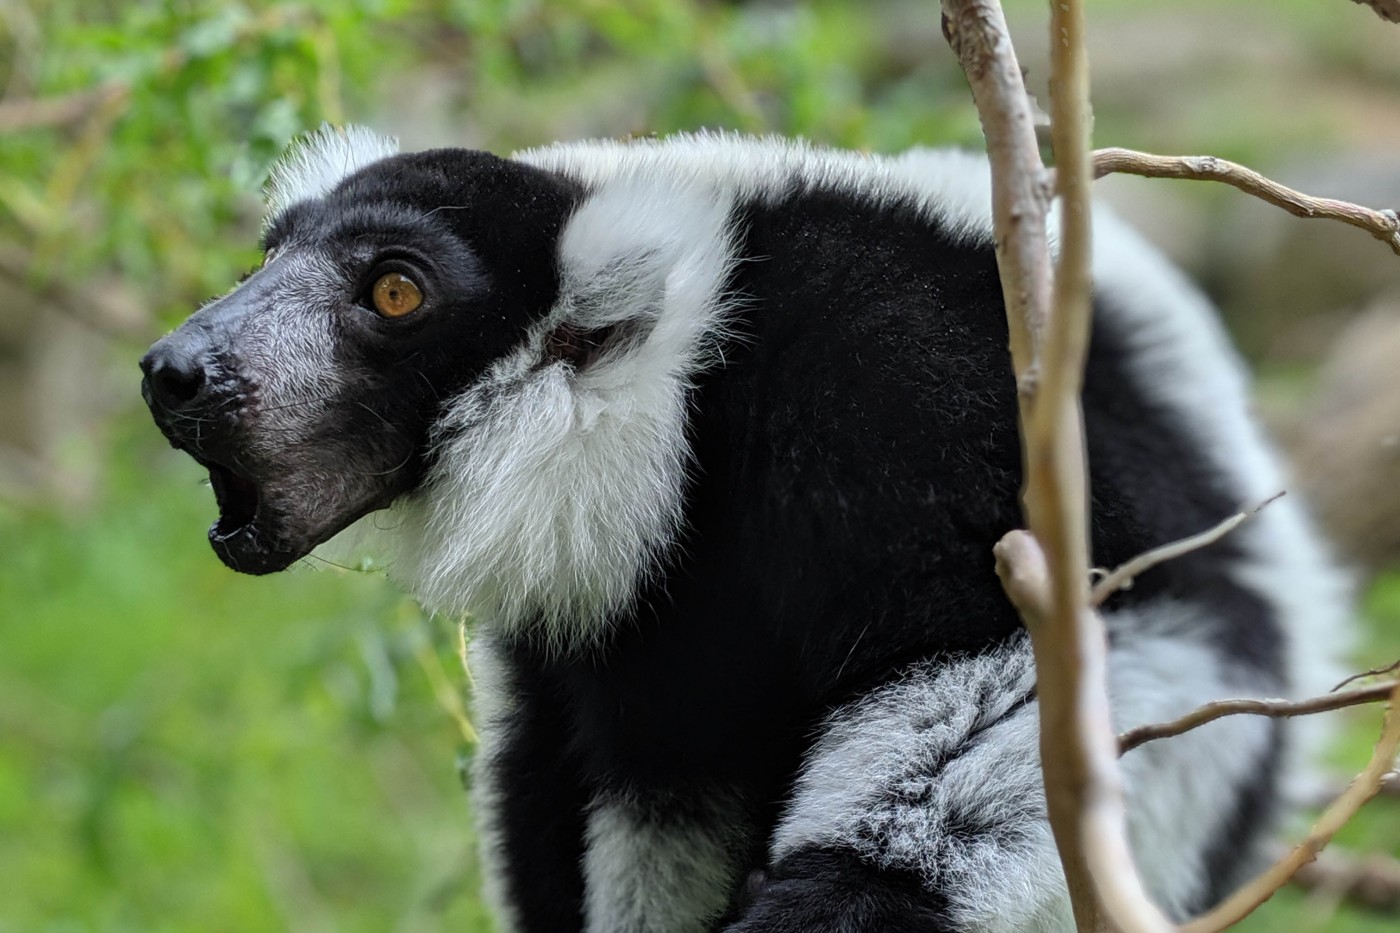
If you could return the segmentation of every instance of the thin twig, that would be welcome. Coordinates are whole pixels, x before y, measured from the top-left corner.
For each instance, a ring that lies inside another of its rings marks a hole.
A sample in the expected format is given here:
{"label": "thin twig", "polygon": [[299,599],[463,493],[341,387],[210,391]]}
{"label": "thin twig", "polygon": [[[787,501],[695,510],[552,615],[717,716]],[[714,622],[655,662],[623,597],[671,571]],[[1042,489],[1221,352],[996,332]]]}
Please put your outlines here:
{"label": "thin twig", "polygon": [[[1320,779],[1314,780],[1305,800],[1306,805],[1318,810],[1337,796],[1350,780],[1350,774],[1343,777],[1335,777],[1330,780]],[[1388,798],[1400,803],[1400,756],[1392,766],[1392,771],[1383,780],[1377,794],[1378,798]]]}
{"label": "thin twig", "polygon": [[1209,913],[1181,927],[1182,933],[1215,933],[1232,925],[1245,917],[1287,883],[1298,869],[1314,859],[1340,828],[1346,824],[1362,805],[1374,796],[1394,764],[1395,755],[1400,746],[1400,681],[1392,686],[1383,730],[1366,768],[1320,817],[1304,840],[1284,857]]}
{"label": "thin twig", "polygon": [[1229,185],[1281,208],[1296,216],[1334,219],[1362,229],[1391,247],[1395,253],[1400,254],[1400,217],[1395,209],[1375,210],[1344,201],[1310,196],[1282,185],[1247,167],[1213,156],[1166,156],[1119,148],[1106,148],[1093,153],[1095,178],[1115,172],[1150,177],[1217,181]]}
{"label": "thin twig", "polygon": [[1374,668],[1349,676],[1332,688],[1333,693],[1355,681],[1371,677],[1378,677],[1393,673],[1400,669],[1400,659],[1384,667]]}
{"label": "thin twig", "polygon": [[1243,714],[1285,718],[1307,715],[1388,700],[1392,692],[1400,682],[1387,682],[1343,692],[1335,692],[1299,701],[1290,701],[1278,699],[1232,699],[1210,702],[1175,720],[1135,727],[1121,734],[1118,741],[1121,755],[1147,742],[1179,735],[1226,716]]}
{"label": "thin twig", "polygon": [[441,660],[427,637],[416,638],[414,647],[415,657],[427,679],[434,697],[440,708],[452,719],[465,743],[470,746],[479,744],[479,736],[471,720],[459,688],[452,683]]}
{"label": "thin twig", "polygon": [[1251,509],[1237,513],[1205,532],[1149,550],[1122,564],[1106,575],[1094,586],[1091,596],[1091,605],[1097,607],[1119,590],[1130,587],[1135,578],[1153,567],[1191,552],[1202,549],[1216,542],[1271,503],[1282,497],[1285,493],[1281,491]]}

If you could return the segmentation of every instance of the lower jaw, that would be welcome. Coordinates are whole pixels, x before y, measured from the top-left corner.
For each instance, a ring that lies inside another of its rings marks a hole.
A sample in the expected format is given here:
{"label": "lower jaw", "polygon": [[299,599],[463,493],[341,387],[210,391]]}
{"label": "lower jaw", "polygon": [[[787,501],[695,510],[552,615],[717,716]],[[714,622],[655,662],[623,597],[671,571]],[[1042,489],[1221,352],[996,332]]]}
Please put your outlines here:
{"label": "lower jaw", "polygon": [[283,570],[302,557],[306,551],[269,548],[260,538],[253,526],[246,526],[227,533],[220,533],[217,524],[209,532],[210,544],[221,561],[232,570],[251,575],[263,575]]}

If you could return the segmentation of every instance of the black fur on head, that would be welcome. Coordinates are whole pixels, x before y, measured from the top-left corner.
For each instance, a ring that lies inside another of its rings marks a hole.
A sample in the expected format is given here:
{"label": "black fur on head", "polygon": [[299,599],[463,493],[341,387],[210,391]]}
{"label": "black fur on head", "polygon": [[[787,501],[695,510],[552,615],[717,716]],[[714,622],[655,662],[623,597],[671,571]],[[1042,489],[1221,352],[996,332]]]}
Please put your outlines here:
{"label": "black fur on head", "polygon": [[[295,191],[274,191],[274,213],[264,235],[265,264],[230,293],[208,304],[151,348],[142,361],[144,397],[166,438],[208,469],[221,514],[208,533],[217,555],[233,569],[255,574],[281,570],[366,513],[384,507],[420,483],[431,456],[430,430],[441,405],[478,377],[550,309],[559,288],[554,245],[576,195],[569,184],[550,174],[479,151],[440,150],[377,159],[320,193],[304,176]],[[374,285],[391,273],[405,276],[421,293],[421,305],[393,319],[375,310]]]}

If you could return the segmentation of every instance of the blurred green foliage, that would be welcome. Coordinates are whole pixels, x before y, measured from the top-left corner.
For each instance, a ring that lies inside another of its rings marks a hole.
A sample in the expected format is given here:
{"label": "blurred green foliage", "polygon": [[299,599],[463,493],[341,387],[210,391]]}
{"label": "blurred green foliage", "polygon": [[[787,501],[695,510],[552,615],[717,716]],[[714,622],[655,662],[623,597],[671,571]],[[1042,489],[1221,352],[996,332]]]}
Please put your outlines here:
{"label": "blurred green foliage", "polygon": [[755,12],[718,4],[669,0],[568,0],[550,4],[517,0],[325,0],[292,3],[191,0],[174,3],[40,0],[0,22],[0,81],[36,100],[76,95],[88,103],[80,118],[8,133],[0,162],[0,235],[33,244],[31,272],[39,281],[83,279],[103,265],[143,284],[160,308],[186,308],[191,298],[220,290],[253,260],[257,196],[269,163],[293,136],[317,125],[396,106],[380,98],[388,78],[431,67],[447,70],[474,122],[491,128],[488,143],[497,150],[547,141],[540,129],[557,125],[557,112],[589,97],[626,96],[636,120],[619,130],[643,133],[711,126],[800,134],[842,145],[890,150],[955,134],[968,142],[976,138],[975,118],[946,67],[889,73],[876,54],[876,22],[857,5],[836,2]]}
{"label": "blurred green foliage", "polygon": [[[201,534],[214,509],[196,466],[161,444],[128,381],[131,392],[97,450],[104,460],[95,501],[0,501],[0,931],[359,930],[487,930],[459,764],[471,747],[454,714],[463,685],[453,624],[423,616],[376,576],[304,569],[270,578],[239,578],[216,563]],[[708,126],[796,134],[843,146],[889,151],[928,141],[976,143],[978,127],[961,78],[941,48],[933,3],[726,3],[686,0],[315,0],[294,3],[215,0],[37,0],[0,3],[0,260],[13,255],[35,297],[58,285],[80,294],[112,276],[139,292],[144,321],[111,337],[110,362],[128,374],[145,341],[256,262],[260,187],[271,160],[294,135],[329,119],[408,125],[419,85],[450,89],[438,113],[461,123],[460,135],[421,125],[417,130],[502,151],[581,133],[651,133]],[[1254,930],[1301,930],[1322,915],[1328,930],[1379,931],[1394,924],[1357,914],[1323,915],[1291,891],[1251,923]],[[1400,576],[1376,588],[1370,612],[1391,636],[1377,656],[1400,656]],[[1367,814],[1348,841],[1400,850],[1400,813]],[[1356,767],[1376,719],[1358,714],[1342,754]],[[1255,7],[1315,24],[1315,3],[1291,0]],[[1131,126],[1130,116],[1107,108],[1100,125]],[[1144,0],[1114,0],[1106,9],[1147,9]],[[1012,12],[1043,9],[1022,0]]]}
{"label": "blurred green foliage", "polygon": [[52,511],[0,510],[0,588],[6,602],[0,645],[0,931],[115,930],[429,929],[488,930],[475,891],[473,837],[455,760],[470,749],[434,686],[460,677],[453,626],[425,618],[375,576],[303,570],[262,581],[230,574],[211,559],[199,530],[210,518],[209,494],[180,460],[150,447],[143,424],[116,444],[109,494],[97,510],[77,518]]}

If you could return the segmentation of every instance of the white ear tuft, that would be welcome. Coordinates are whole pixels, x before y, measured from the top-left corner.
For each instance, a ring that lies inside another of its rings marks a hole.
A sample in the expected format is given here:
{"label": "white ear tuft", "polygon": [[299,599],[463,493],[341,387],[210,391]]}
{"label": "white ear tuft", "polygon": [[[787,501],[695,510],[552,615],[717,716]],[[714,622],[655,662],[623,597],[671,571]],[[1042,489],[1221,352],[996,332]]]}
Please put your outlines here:
{"label": "white ear tuft", "polygon": [[298,202],[322,196],[334,188],[339,182],[360,169],[398,152],[399,146],[396,138],[381,135],[365,127],[354,125],[339,127],[324,122],[320,129],[295,140],[272,167],[266,187],[267,219],[271,219]]}

